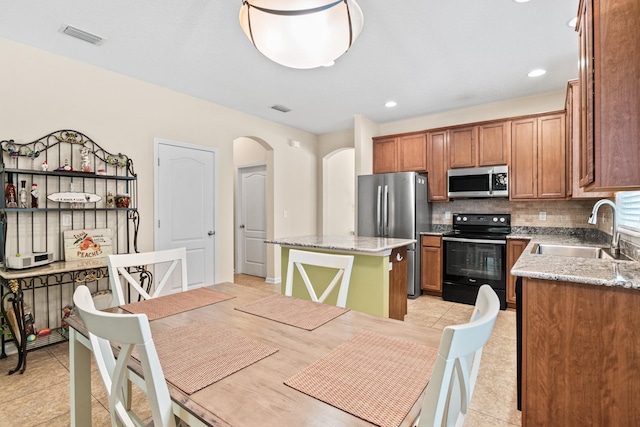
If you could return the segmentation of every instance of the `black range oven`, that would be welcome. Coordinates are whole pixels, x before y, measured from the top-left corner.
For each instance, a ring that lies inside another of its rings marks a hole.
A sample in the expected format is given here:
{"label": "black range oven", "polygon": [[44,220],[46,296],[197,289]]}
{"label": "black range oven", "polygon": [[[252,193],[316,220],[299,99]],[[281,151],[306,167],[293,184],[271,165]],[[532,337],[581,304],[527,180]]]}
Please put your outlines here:
{"label": "black range oven", "polygon": [[443,292],[442,296],[444,300],[470,304],[474,305],[480,285],[488,284],[494,289],[500,300],[501,309],[506,309],[506,237],[511,231],[510,214],[453,214],[453,232],[443,234],[444,255],[443,278]]}

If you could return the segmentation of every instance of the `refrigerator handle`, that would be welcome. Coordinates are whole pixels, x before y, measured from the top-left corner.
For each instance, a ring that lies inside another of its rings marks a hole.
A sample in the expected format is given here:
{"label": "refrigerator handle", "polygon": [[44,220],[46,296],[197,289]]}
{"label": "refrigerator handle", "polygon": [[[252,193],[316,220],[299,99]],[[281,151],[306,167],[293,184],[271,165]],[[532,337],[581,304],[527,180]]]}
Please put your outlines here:
{"label": "refrigerator handle", "polygon": [[381,217],[382,203],[381,205],[382,199],[382,187],[378,185],[377,190],[378,188],[377,194],[376,215],[376,231],[378,236],[382,236],[383,229],[382,228],[382,221]]}
{"label": "refrigerator handle", "polygon": [[383,237],[388,237],[389,231],[389,219],[388,198],[389,192],[388,185],[385,185],[383,202],[384,204],[383,216],[384,230]]}

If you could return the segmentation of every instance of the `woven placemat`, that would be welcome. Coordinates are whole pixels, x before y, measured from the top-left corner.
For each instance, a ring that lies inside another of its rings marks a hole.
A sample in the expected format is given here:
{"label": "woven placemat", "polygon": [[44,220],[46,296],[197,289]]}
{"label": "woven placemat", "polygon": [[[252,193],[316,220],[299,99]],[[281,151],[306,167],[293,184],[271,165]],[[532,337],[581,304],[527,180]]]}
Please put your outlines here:
{"label": "woven placemat", "polygon": [[386,427],[396,427],[400,425],[422,393],[427,384],[437,357],[437,349],[403,340],[369,332],[363,332],[342,343],[328,354],[287,380],[285,384],[308,395],[379,426]]}
{"label": "woven placemat", "polygon": [[[153,333],[153,339],[166,380],[187,394],[191,394],[277,352],[278,348],[243,336],[233,331],[224,328],[213,322],[197,321],[191,324],[164,331]],[[140,359],[135,348],[131,356]]]}
{"label": "woven placemat", "polygon": [[180,313],[230,299],[236,297],[224,293],[206,288],[200,288],[192,290],[168,295],[119,306],[126,311],[135,314],[146,314],[150,321]]}
{"label": "woven placemat", "polygon": [[312,330],[349,311],[348,309],[283,295],[277,294],[234,308],[237,310],[307,330]]}

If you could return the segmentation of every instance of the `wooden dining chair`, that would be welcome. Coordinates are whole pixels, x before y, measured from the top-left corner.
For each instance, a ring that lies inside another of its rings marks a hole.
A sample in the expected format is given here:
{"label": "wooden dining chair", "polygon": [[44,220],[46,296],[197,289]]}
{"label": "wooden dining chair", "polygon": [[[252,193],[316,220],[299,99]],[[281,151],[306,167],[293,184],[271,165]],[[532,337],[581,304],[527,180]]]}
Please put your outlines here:
{"label": "wooden dining chair", "polygon": [[[336,306],[344,308],[346,305],[351,274],[354,258],[352,255],[342,255],[321,253],[291,249],[289,253],[286,282],[285,285],[285,295],[291,296],[293,291],[293,287],[294,265],[299,272],[310,296],[313,301],[320,302],[324,302],[339,282],[339,288]],[[338,269],[335,275],[320,297],[317,296],[314,286],[308,276],[305,266],[317,266],[329,269]]]}
{"label": "wooden dining chair", "polygon": [[[111,255],[107,256],[110,286],[113,294],[114,305],[118,306],[130,302],[125,299],[125,292],[128,288],[133,290],[143,299],[151,299],[160,295],[171,277],[176,267],[180,266],[181,291],[185,292],[188,288],[187,271],[186,248],[181,248],[151,252]],[[144,289],[140,278],[135,278],[130,272],[130,268],[141,267],[142,265],[147,271],[153,266],[153,273],[157,274],[163,272],[162,277],[156,277],[153,281],[153,291]]]}
{"label": "wooden dining chair", "polygon": [[[73,300],[77,311],[89,333],[90,340],[97,367],[107,392],[112,427],[121,426],[131,427],[145,425],[137,415],[129,409],[126,397],[128,363],[134,346],[137,350],[143,373],[145,387],[152,413],[154,427],[176,427],[176,422],[168,389],[152,337],[148,320],[146,314],[118,314],[99,311],[95,309],[89,288],[81,284],[74,293]],[[116,360],[111,342],[121,343],[121,348]]]}
{"label": "wooden dining chair", "polygon": [[419,420],[416,424],[420,427],[462,426],[467,415],[472,395],[476,384],[483,347],[491,335],[500,307],[500,302],[494,290],[488,285],[483,285],[479,290],[474,309],[469,323],[445,327],[442,335],[437,358],[425,395]]}

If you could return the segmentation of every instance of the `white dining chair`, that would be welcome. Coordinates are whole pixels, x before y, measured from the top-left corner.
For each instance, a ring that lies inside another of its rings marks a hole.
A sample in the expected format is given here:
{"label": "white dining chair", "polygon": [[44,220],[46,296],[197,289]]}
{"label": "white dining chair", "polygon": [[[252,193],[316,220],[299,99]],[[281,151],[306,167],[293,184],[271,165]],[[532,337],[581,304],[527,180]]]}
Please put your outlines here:
{"label": "white dining chair", "polygon": [[[176,267],[180,265],[181,292],[188,290],[186,248],[181,248],[150,252],[112,255],[107,256],[110,286],[113,294],[114,305],[118,306],[130,302],[125,299],[125,291],[132,288],[141,298],[146,300],[159,296],[173,274]],[[142,267],[149,271],[153,267],[153,273],[157,274],[163,272],[162,277],[155,277],[153,281],[153,290],[149,292],[143,288],[140,278],[136,279],[128,270],[132,267]]]}
{"label": "white dining chair", "polygon": [[[339,288],[336,306],[344,308],[346,305],[351,274],[354,258],[352,255],[339,255],[290,249],[289,254],[285,287],[285,295],[292,296],[293,288],[294,266],[299,272],[310,296],[313,301],[324,303],[335,287],[340,283]],[[320,297],[318,297],[314,287],[306,271],[305,266],[317,266],[332,269],[338,269],[335,275]]]}
{"label": "white dining chair", "polygon": [[[137,415],[129,409],[126,397],[128,363],[134,346],[137,350],[143,373],[146,392],[152,412],[153,426],[158,427],[176,427],[176,422],[168,389],[152,337],[148,320],[146,314],[118,314],[99,311],[95,309],[89,288],[81,284],[74,293],[73,300],[77,311],[89,333],[90,340],[97,367],[107,392],[112,427],[121,426],[132,427],[145,425]],[[121,348],[116,360],[111,342],[119,343]]]}
{"label": "white dining chair", "polygon": [[488,285],[483,285],[479,290],[474,309],[469,323],[445,327],[442,335],[437,358],[430,381],[427,386],[419,420],[416,424],[420,427],[462,426],[467,414],[475,386],[482,354],[482,349],[492,333],[500,307],[500,302],[494,290]]}

